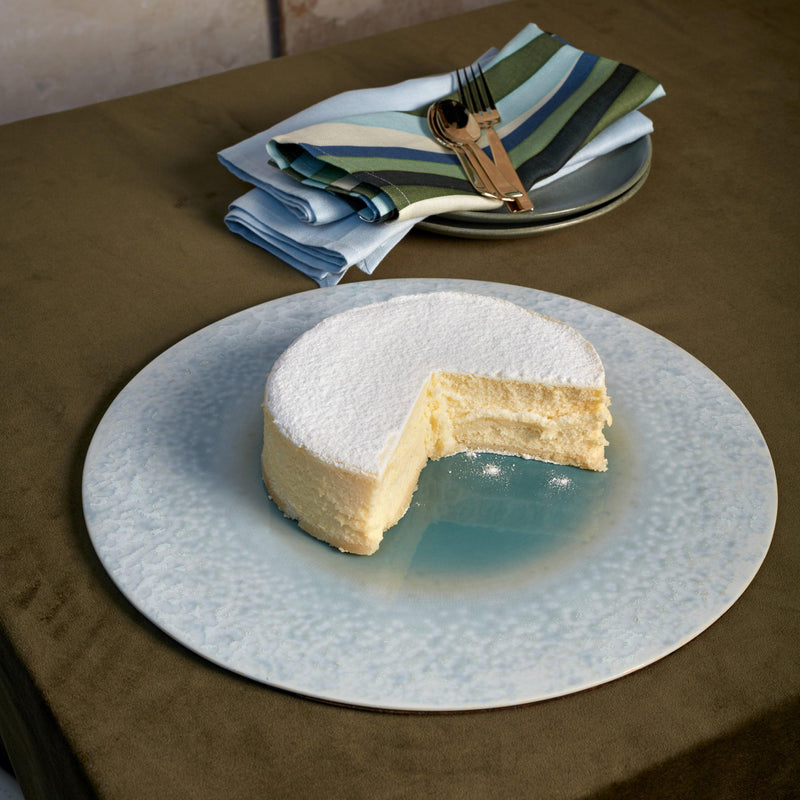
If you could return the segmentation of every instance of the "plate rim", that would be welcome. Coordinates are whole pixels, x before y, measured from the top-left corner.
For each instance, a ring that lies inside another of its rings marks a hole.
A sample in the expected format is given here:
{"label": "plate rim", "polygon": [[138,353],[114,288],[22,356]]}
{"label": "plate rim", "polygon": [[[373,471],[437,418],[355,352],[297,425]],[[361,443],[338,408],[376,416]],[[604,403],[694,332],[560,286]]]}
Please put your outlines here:
{"label": "plate rim", "polygon": [[649,175],[650,165],[637,181],[620,194],[604,203],[572,216],[565,216],[549,221],[520,225],[512,223],[506,226],[489,224],[463,223],[441,217],[429,217],[418,223],[416,227],[427,232],[450,236],[454,238],[475,239],[513,239],[537,236],[568,228],[601,217],[630,200],[644,185]]}

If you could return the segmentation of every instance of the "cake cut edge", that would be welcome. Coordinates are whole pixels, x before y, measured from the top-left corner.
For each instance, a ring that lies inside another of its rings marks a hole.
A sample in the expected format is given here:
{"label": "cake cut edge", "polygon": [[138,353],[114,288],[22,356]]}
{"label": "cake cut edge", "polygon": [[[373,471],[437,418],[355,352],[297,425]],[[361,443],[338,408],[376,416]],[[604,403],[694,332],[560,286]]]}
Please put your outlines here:
{"label": "cake cut edge", "polygon": [[409,508],[422,470],[427,462],[459,453],[473,451],[522,457],[601,472],[606,470],[604,425],[611,425],[610,403],[605,387],[556,386],[434,371],[422,388],[383,470],[377,475],[315,456],[309,449],[293,444],[273,418],[265,395],[262,473],[267,491],[279,509],[309,534],[345,552],[369,556],[378,550],[385,531],[396,525]]}

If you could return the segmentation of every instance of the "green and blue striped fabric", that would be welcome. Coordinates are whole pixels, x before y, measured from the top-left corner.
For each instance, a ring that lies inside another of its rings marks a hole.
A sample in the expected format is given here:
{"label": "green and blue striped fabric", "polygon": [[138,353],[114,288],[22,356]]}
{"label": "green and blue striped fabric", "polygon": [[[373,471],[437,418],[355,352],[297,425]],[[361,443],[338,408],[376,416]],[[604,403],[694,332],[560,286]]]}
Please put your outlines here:
{"label": "green and blue striped fabric", "polygon": [[[574,153],[614,121],[664,94],[661,84],[643,72],[610,59],[589,54],[530,24],[482,67],[503,120],[497,129],[524,184],[529,187],[558,171]],[[456,195],[475,195],[454,154],[435,141],[427,126],[425,107],[412,112],[369,112],[310,126],[273,138],[266,147],[276,166],[300,182],[351,198],[362,218],[369,221],[418,218],[438,212],[441,198]]]}

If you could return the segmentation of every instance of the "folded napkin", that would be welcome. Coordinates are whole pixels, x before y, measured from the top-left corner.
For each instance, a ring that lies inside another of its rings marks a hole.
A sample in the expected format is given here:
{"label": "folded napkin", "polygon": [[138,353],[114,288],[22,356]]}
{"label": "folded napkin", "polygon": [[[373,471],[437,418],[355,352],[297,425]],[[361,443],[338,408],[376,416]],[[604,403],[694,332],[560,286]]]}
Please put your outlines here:
{"label": "folded napkin", "polygon": [[[428,130],[424,112],[432,101],[456,94],[455,73],[412,80],[391,86],[344,93],[328,99],[218,154],[221,162],[236,175],[256,187],[232,203],[225,220],[230,229],[271,252],[325,286],[337,283],[351,265],[371,274],[382,259],[423,216],[450,211],[492,209],[501,203],[479,196],[467,182],[454,155],[436,142]],[[651,122],[634,110],[664,94],[662,87],[638,70],[582,52],[530,24],[500,51],[491,50],[480,59],[503,118],[500,133],[523,180],[532,188],[559,178],[596,158],[653,131]]]}
{"label": "folded napkin", "polygon": [[225,219],[226,224],[231,231],[274,254],[296,269],[312,278],[321,286],[332,286],[340,281],[349,267],[353,266],[370,275],[386,255],[414,226],[418,220],[375,225],[361,220],[355,213],[324,224],[312,225],[300,219],[272,193],[256,188],[234,201],[231,205]]}
{"label": "folded napkin", "polygon": [[[660,87],[654,79],[627,65],[582,51],[530,24],[483,67],[503,122],[498,131],[524,184],[529,187],[558,171],[580,148],[610,124],[659,95]],[[266,146],[277,166],[301,182],[358,200],[361,215],[365,220],[409,219],[453,209],[450,199],[462,195],[473,199],[475,194],[453,154],[437,142],[428,129],[425,104],[410,112],[398,110],[374,111],[331,120],[274,136]]]}

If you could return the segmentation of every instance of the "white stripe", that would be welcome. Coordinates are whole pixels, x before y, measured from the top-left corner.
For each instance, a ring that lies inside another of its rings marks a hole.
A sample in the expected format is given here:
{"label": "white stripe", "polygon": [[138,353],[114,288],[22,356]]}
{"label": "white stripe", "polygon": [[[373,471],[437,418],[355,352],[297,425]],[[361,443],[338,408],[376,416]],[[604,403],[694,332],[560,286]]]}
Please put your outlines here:
{"label": "white stripe", "polygon": [[469,211],[473,210],[488,211],[498,208],[502,205],[502,201],[480,196],[476,195],[450,195],[424,199],[411,204],[399,210],[397,221],[399,222],[444,213],[449,213],[457,211]]}
{"label": "white stripe", "polygon": [[[420,130],[418,135],[386,127],[364,126],[355,123],[333,122],[310,126],[279,137],[275,137],[275,142],[301,143],[319,147],[324,151],[326,146],[335,146],[368,147],[372,146],[389,147],[399,147],[429,152],[443,152],[443,147],[435,141],[427,131],[427,125],[424,119],[420,119]],[[393,115],[388,113],[389,118]]]}

